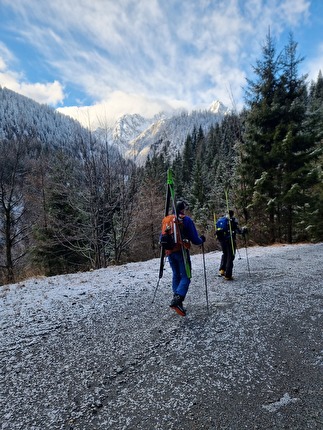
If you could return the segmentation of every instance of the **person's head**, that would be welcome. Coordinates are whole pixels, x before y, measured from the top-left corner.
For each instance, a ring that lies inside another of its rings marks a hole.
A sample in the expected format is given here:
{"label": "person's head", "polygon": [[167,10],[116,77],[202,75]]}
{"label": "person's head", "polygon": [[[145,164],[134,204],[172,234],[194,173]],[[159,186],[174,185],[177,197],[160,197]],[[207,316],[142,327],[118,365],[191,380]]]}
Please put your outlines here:
{"label": "person's head", "polygon": [[184,200],[179,200],[178,202],[177,200],[176,207],[176,213],[179,214],[184,212],[189,207],[187,202]]}
{"label": "person's head", "polygon": [[234,211],[233,210],[229,210],[229,217],[232,218],[233,218],[234,214]]}

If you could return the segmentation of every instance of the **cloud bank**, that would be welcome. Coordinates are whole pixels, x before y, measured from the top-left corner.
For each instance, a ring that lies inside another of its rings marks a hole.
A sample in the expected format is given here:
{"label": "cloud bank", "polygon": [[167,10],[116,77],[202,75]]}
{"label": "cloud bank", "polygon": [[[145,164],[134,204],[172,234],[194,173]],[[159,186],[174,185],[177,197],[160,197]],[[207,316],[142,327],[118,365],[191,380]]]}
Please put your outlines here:
{"label": "cloud bank", "polygon": [[[78,107],[78,114],[87,110],[86,105],[92,105],[109,117],[136,112],[148,116],[163,110],[180,107],[189,108],[204,108],[217,98],[230,107],[234,103],[239,109],[243,103],[243,91],[246,75],[251,72],[251,66],[259,56],[268,28],[274,37],[279,39],[285,32],[295,29],[309,20],[310,0],[247,0],[243,2],[236,0],[219,1],[201,0],[176,1],[144,0],[135,3],[131,0],[115,1],[59,0],[49,3],[44,0],[14,1],[2,0],[2,4],[13,13],[14,19],[7,21],[7,30],[18,37],[25,45],[32,46],[43,63],[44,73],[47,67],[55,76],[51,81],[31,83],[24,75],[14,71],[23,66],[10,52],[4,45],[0,51],[0,84],[42,102],[62,107],[61,111],[72,112],[66,108],[74,96],[73,105]],[[314,71],[322,59],[322,46],[310,65]]]}

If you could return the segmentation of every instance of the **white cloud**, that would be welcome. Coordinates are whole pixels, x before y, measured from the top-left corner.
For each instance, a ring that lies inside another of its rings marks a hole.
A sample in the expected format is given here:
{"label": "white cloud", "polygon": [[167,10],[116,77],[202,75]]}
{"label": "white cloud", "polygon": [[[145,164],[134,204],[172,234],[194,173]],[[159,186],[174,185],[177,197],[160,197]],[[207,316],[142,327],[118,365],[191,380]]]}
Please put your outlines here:
{"label": "white cloud", "polygon": [[6,59],[0,56],[0,85],[34,100],[40,103],[47,104],[55,106],[62,103],[64,99],[64,93],[62,85],[58,81],[43,83],[31,83],[27,82],[22,74],[9,70],[6,61]]}
{"label": "white cloud", "polygon": [[20,89],[18,92],[38,102],[55,106],[62,103],[64,98],[64,93],[62,85],[56,80],[54,82],[42,84],[43,83],[36,83],[32,84],[26,83],[20,83]]}
{"label": "white cloud", "polygon": [[131,94],[119,91],[114,92],[105,100],[92,106],[77,107],[77,106],[59,108],[58,111],[76,119],[83,125],[91,129],[95,129],[99,126],[103,127],[108,126],[112,126],[117,118],[125,114],[139,114],[147,118],[150,118],[162,111],[167,112],[172,110],[181,108],[190,110],[192,107],[179,100],[173,99],[161,100],[163,99],[152,99],[148,98],[144,95],[138,94]]}
{"label": "white cloud", "polygon": [[7,69],[7,62],[15,60],[13,55],[3,42],[0,41],[0,70],[3,71]]}
{"label": "white cloud", "polygon": [[307,62],[306,66],[308,74],[308,78],[311,80],[316,81],[320,70],[323,74],[323,41],[318,47],[317,51],[317,55],[313,58],[312,58]]}
{"label": "white cloud", "polygon": [[[227,1],[225,6],[214,8],[213,17],[203,13],[206,2],[183,2],[179,12],[171,9],[171,4],[154,1],[142,1],[135,4],[129,1],[114,3],[92,2],[91,7],[84,1],[72,2],[58,1],[45,4],[37,2],[37,7],[31,0],[26,7],[25,2],[17,0],[14,7],[23,14],[28,23],[24,28],[23,37],[35,46],[43,53],[48,62],[60,72],[66,81],[73,81],[77,75],[78,84],[97,101],[104,99],[113,91],[140,93],[146,92],[146,96],[160,97],[167,96],[181,98],[199,98],[199,86],[205,82],[205,75],[213,75],[212,80],[219,84],[217,77],[224,73],[220,68],[223,62],[216,60],[221,56],[236,62],[241,39],[240,35],[242,31],[247,32],[248,26],[239,14],[236,1]],[[203,62],[207,63],[208,58],[215,58],[214,69],[204,71]],[[35,25],[35,21],[31,21],[27,13],[31,8],[38,22],[47,23],[43,26]],[[195,88],[195,93],[191,96],[191,87]],[[93,44],[89,49],[89,39]]]}
{"label": "white cloud", "polygon": [[306,0],[284,0],[279,6],[279,8],[282,12],[282,19],[287,21],[290,25],[295,26],[299,23],[301,17],[307,19],[309,16],[310,1]]}
{"label": "white cloud", "polygon": [[14,29],[43,56],[45,62],[59,76],[53,84],[25,85],[22,89],[61,104],[64,98],[62,82],[67,89],[70,82],[95,101],[93,111],[104,104],[106,113],[116,116],[121,113],[131,113],[135,111],[147,116],[159,107],[181,106],[192,107],[211,103],[216,98],[228,105],[233,97],[240,106],[246,70],[250,70],[259,53],[269,27],[273,35],[279,36],[289,26],[297,26],[302,20],[307,19],[310,2],[305,0],[248,0],[241,2],[234,0],[219,1],[201,0],[174,2],[159,0],[143,0],[136,2],[125,0],[120,2],[77,0],[48,2],[44,0],[15,1],[3,0],[20,17],[22,25]]}

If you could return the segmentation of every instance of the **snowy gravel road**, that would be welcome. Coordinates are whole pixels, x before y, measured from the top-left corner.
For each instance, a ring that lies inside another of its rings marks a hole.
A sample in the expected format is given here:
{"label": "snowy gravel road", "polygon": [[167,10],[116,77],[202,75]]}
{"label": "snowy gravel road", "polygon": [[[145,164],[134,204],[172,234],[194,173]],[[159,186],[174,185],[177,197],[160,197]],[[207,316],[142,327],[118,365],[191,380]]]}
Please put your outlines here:
{"label": "snowy gravel road", "polygon": [[[220,253],[213,252],[205,254],[209,304],[207,314],[202,254],[192,256],[193,277],[186,303],[188,314],[184,319],[169,309],[171,271],[167,263],[154,304],[150,304],[158,278],[159,260],[155,260],[72,275],[33,279],[13,285],[0,287],[0,422],[2,430],[173,430],[272,429],[310,430],[323,429],[323,345],[322,338],[323,316],[323,244],[249,247],[247,256],[244,249],[240,250],[241,259],[235,262],[233,283],[216,276]],[[247,257],[251,267],[248,272]]]}

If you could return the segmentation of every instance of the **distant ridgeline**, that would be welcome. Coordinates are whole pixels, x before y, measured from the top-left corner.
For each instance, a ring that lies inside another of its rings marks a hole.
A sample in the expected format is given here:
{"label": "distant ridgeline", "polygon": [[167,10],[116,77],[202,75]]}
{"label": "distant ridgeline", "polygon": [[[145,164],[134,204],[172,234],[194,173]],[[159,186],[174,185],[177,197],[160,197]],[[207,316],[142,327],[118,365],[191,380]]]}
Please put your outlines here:
{"label": "distant ridgeline", "polygon": [[101,139],[108,138],[112,145],[117,147],[121,154],[126,158],[133,160],[139,165],[144,165],[148,156],[158,155],[163,154],[168,156],[170,160],[174,159],[178,153],[183,151],[185,141],[188,135],[192,134],[195,128],[197,130],[201,127],[205,135],[211,127],[219,123],[230,111],[221,102],[216,101],[206,110],[197,110],[189,113],[186,111],[174,111],[172,114],[160,113],[149,119],[137,114],[122,115],[116,122],[113,127],[106,130],[99,128],[93,133]]}
{"label": "distant ridgeline", "polygon": [[206,110],[194,111],[190,113],[185,111],[175,112],[171,115],[161,113],[149,119],[145,118],[138,114],[124,115],[117,120],[113,128],[104,129],[100,128],[91,132],[74,119],[59,112],[47,105],[38,103],[9,89],[0,87],[0,140],[12,140],[22,136],[34,139],[46,146],[68,150],[77,149],[79,140],[86,142],[95,139],[97,143],[104,145],[108,144],[115,151],[139,165],[143,165],[149,156],[162,154],[166,152],[171,159],[175,157],[178,152],[182,152],[186,138],[195,129],[202,127],[204,134],[230,112],[219,100],[215,102]]}
{"label": "distant ridgeline", "polygon": [[79,124],[76,120],[58,113],[52,108],[46,105],[38,103],[26,97],[5,88],[0,88],[0,139],[10,140],[22,136],[35,138],[45,144],[55,146],[61,146],[65,147],[71,145],[75,142],[75,136],[86,138],[89,132]]}

